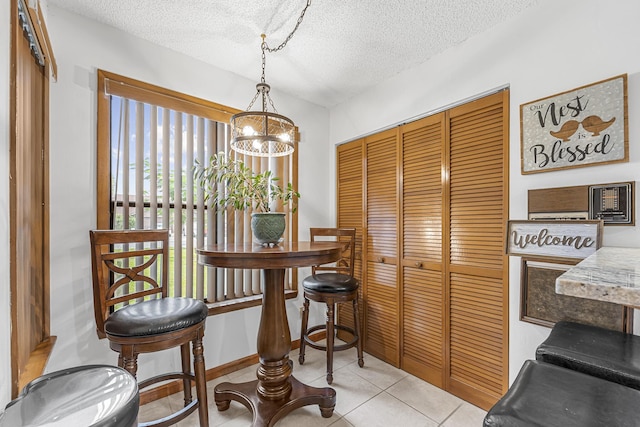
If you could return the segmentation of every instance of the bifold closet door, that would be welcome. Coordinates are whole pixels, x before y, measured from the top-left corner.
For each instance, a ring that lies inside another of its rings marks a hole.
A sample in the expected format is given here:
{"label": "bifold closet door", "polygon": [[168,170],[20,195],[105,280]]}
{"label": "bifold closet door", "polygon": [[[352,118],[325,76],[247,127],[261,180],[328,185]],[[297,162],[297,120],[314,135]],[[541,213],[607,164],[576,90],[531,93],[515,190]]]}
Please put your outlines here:
{"label": "bifold closet door", "polygon": [[[341,227],[362,225],[362,264],[355,266],[362,275],[365,351],[485,409],[491,407],[508,388],[508,266],[503,247],[505,224],[508,218],[508,89],[434,115],[337,147],[338,223]],[[340,311],[341,321],[349,322],[351,312]]]}
{"label": "bifold closet door", "polygon": [[442,237],[443,215],[443,152],[445,113],[439,113],[401,127],[402,194],[401,269],[402,307],[402,334],[401,357],[403,369],[439,387],[444,387],[444,294]]}
{"label": "bifold closet door", "polygon": [[470,402],[486,409],[494,404],[508,388],[508,273],[507,258],[504,254],[504,233],[508,210],[508,91],[503,91],[452,109],[448,112],[449,150],[445,167],[448,172],[448,213],[449,223],[445,235],[445,281],[447,312],[447,352],[446,389]]}
{"label": "bifold closet door", "polygon": [[[354,276],[361,281],[361,285],[359,290],[360,324],[364,325],[364,315],[362,295],[364,286],[362,282],[363,272],[362,249],[363,239],[363,194],[364,190],[363,173],[363,140],[358,140],[337,147],[337,226],[341,228],[356,228],[356,257],[354,271]],[[338,304],[337,307],[339,323],[349,327],[354,327],[352,304]],[[350,340],[350,336],[342,331],[338,331],[338,337],[345,340]]]}
{"label": "bifold closet door", "polygon": [[398,168],[397,129],[391,129],[366,138],[364,142],[366,162],[365,171],[366,186],[365,213],[366,217],[365,234],[365,257],[366,261],[364,297],[365,303],[365,324],[364,343],[365,351],[399,367],[399,301],[397,272],[398,232]]}

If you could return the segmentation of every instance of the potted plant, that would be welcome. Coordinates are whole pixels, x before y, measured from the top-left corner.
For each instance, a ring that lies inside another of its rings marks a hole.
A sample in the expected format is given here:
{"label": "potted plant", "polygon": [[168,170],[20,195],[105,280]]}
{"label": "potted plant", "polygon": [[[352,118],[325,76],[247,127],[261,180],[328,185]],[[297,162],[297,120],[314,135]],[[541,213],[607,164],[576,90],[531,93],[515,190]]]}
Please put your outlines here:
{"label": "potted plant", "polygon": [[297,208],[297,200],[300,196],[291,183],[282,186],[278,185],[279,178],[270,171],[255,173],[241,160],[231,158],[220,152],[210,158],[209,163],[203,166],[196,164],[194,173],[197,183],[203,187],[205,192],[205,200],[212,199],[218,209],[232,208],[236,210],[252,210],[251,219],[251,225],[254,238],[262,245],[272,245],[278,243],[285,229],[285,212],[271,212],[273,202],[278,200],[287,206],[291,201],[293,213]]}

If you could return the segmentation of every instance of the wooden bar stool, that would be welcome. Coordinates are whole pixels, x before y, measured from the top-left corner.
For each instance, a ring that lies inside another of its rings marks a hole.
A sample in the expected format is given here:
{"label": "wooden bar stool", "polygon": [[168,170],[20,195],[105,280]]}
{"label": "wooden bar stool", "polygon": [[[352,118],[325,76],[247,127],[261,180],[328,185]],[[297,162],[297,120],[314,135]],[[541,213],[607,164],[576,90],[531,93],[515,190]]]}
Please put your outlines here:
{"label": "wooden bar stool", "polygon": [[[343,257],[333,265],[312,266],[312,275],[307,277],[303,281],[304,299],[300,343],[299,364],[304,364],[306,344],[316,349],[327,351],[327,383],[331,384],[333,380],[333,352],[345,350],[357,346],[358,366],[364,367],[358,304],[358,295],[359,281],[354,277],[355,243],[356,230],[352,228],[310,228],[311,241],[317,241],[326,238],[344,242]],[[335,323],[335,304],[352,302],[354,319],[354,328]],[[326,323],[308,328],[309,300],[326,304]],[[345,331],[351,335],[352,339],[344,344],[334,345],[336,329]],[[326,345],[319,345],[308,336],[313,333],[320,330],[326,330]]]}
{"label": "wooden bar stool", "polygon": [[[164,427],[176,423],[198,409],[200,426],[205,427],[209,426],[205,368],[202,342],[209,309],[203,301],[191,298],[168,297],[168,271],[169,257],[168,230],[90,230],[93,281],[94,307],[98,336],[109,340],[110,348],[119,353],[118,364],[136,377],[138,354],[155,352],[180,346],[182,371],[164,374],[139,382],[140,389],[168,380],[181,379],[183,383],[184,407],[167,417],[139,425]],[[197,399],[192,399],[191,382],[195,382]],[[191,360],[190,343],[193,349],[193,365],[195,374],[191,372]]]}

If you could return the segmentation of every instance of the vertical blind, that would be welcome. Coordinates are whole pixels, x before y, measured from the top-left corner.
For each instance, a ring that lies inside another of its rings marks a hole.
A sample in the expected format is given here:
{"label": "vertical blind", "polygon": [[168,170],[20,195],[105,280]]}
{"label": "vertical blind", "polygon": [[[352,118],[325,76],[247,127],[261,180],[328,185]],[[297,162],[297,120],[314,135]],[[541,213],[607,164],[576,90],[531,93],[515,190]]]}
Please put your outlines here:
{"label": "vertical blind", "polygon": [[[110,188],[112,229],[170,229],[169,294],[173,296],[195,297],[212,303],[256,295],[262,293],[261,278],[258,270],[227,269],[207,267],[197,263],[196,248],[221,243],[251,242],[250,212],[227,210],[219,211],[207,201],[203,190],[194,179],[194,165],[207,163],[212,155],[221,152],[239,159],[258,173],[269,169],[284,182],[293,181],[293,156],[267,159],[237,154],[229,148],[230,125],[187,112],[110,94],[110,169],[111,183]],[[285,238],[291,238],[290,213]]]}

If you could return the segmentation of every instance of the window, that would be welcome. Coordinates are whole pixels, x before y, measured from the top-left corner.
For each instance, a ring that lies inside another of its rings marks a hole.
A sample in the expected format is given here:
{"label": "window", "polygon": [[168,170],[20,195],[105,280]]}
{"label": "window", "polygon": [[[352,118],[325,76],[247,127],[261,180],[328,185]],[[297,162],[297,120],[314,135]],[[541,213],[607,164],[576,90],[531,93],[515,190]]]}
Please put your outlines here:
{"label": "window", "polygon": [[[285,182],[296,182],[296,156],[267,159],[238,155],[229,148],[230,133],[228,124],[230,116],[236,112],[230,108],[99,70],[98,75],[98,188],[98,229],[145,229],[166,228],[170,230],[169,293],[174,296],[194,297],[207,301],[214,313],[259,304],[261,297],[261,279],[259,270],[237,270],[206,267],[197,263],[195,250],[206,245],[251,241],[250,212],[218,211],[206,202],[203,190],[194,179],[193,168],[196,163],[205,164],[214,153],[223,152],[230,156],[237,156],[255,171],[271,170]],[[288,215],[288,237],[295,240],[297,231],[296,216]],[[295,295],[294,285],[289,284],[289,294]],[[296,276],[290,274],[293,284]]]}

